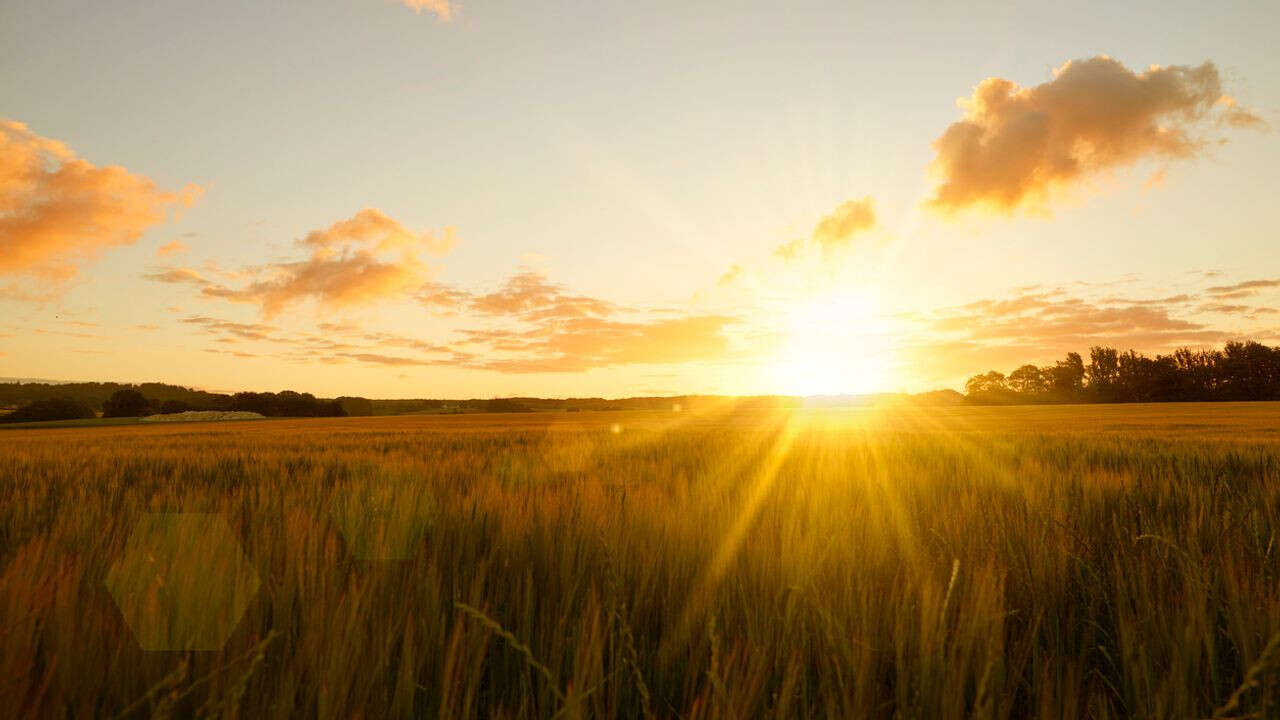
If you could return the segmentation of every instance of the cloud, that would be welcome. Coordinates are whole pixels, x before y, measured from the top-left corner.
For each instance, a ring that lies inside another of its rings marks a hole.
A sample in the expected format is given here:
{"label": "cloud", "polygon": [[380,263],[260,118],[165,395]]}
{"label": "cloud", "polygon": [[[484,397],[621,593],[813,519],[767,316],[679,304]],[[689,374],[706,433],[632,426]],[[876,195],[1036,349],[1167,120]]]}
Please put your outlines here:
{"label": "cloud", "polygon": [[803,253],[806,241],[802,238],[796,238],[777,247],[774,252],[775,256],[785,261],[792,261],[800,258]]}
{"label": "cloud", "polygon": [[[272,324],[239,322],[199,315],[186,317],[180,322],[197,328],[219,345],[263,344],[274,347],[273,356],[294,362],[360,363],[384,366],[441,366],[511,373],[567,372],[631,364],[669,364],[722,359],[729,353],[729,341],[723,331],[739,319],[722,315],[692,315],[672,311],[631,309],[603,299],[571,293],[539,272],[523,268],[489,292],[473,293],[428,282],[416,297],[425,303],[464,317],[472,324],[437,333],[430,339],[376,330],[351,322],[319,322],[313,332],[287,332]],[[168,268],[146,275],[153,280],[194,285],[207,294],[222,295],[228,289],[192,268]],[[334,245],[332,235],[313,234],[302,242],[326,249]],[[386,235],[371,235],[367,242],[384,242]]]}
{"label": "cloud", "polygon": [[425,365],[430,363],[426,361],[418,359],[372,353],[344,353],[343,356],[363,362],[367,363],[394,366],[404,366]]}
{"label": "cloud", "polygon": [[475,312],[491,315],[509,315],[518,316],[526,320],[538,320],[608,315],[615,310],[614,304],[599,299],[565,294],[563,287],[550,281],[541,273],[525,269],[513,275],[497,291],[471,298],[468,305]]}
{"label": "cloud", "polygon": [[873,228],[877,222],[872,197],[868,196],[858,200],[850,200],[837,207],[833,212],[821,219],[814,229],[811,239],[821,247],[827,249],[847,246],[855,234]]}
{"label": "cloud", "polygon": [[214,284],[196,269],[184,267],[177,268],[167,268],[142,275],[145,279],[172,284],[189,284],[199,286],[210,286]]}
{"label": "cloud", "polygon": [[495,292],[466,297],[464,304],[471,313],[499,322],[499,326],[462,330],[463,345],[472,357],[465,358],[464,365],[510,373],[565,372],[628,364],[667,364],[713,359],[726,355],[729,343],[721,331],[737,319],[718,315],[691,316],[648,313],[600,299],[571,294],[541,273],[526,269],[514,274]]}
{"label": "cloud", "polygon": [[1005,78],[989,78],[978,84],[970,98],[959,101],[966,112],[965,119],[952,124],[934,144],[937,155],[932,168],[941,181],[928,205],[944,215],[976,207],[1009,214],[1023,208],[1041,209],[1055,190],[1064,189],[1101,172],[1148,158],[1178,159],[1196,155],[1207,142],[1196,132],[1215,123],[1238,127],[1261,125],[1261,120],[1239,107],[1223,90],[1217,66],[1207,62],[1197,66],[1154,66],[1138,74],[1112,58],[1100,56],[1068,62],[1054,71],[1053,80],[1027,89]]}
{"label": "cloud", "polygon": [[1220,299],[1249,297],[1255,295],[1258,290],[1270,289],[1280,287],[1280,279],[1263,279],[1240,282],[1234,284],[1214,286],[1207,288],[1206,292]]}
{"label": "cloud", "polygon": [[793,261],[801,258],[809,245],[816,246],[826,253],[848,247],[856,234],[872,229],[876,226],[877,220],[873,200],[870,196],[847,201],[819,220],[807,241],[803,238],[796,238],[777,247],[774,251],[775,256],[785,261]]}
{"label": "cloud", "polygon": [[465,311],[487,316],[505,316],[531,321],[607,315],[620,309],[615,304],[601,299],[569,294],[562,285],[551,282],[540,272],[524,268],[508,278],[496,291],[478,294],[434,283],[425,284],[415,296],[418,301],[435,310],[453,314]]}
{"label": "cloud", "polygon": [[507,373],[578,372],[595,368],[633,364],[671,364],[724,358],[730,348],[722,330],[738,320],[729,316],[707,315],[640,321],[615,321],[596,318],[580,318],[525,332],[493,332],[473,335],[473,343],[484,345],[489,351],[500,351],[501,356],[489,356],[473,364],[480,367]]}
{"label": "cloud", "polygon": [[1256,307],[1247,305],[1220,303],[1209,303],[1198,307],[1199,312],[1224,314],[1251,317],[1262,314],[1274,314],[1280,311],[1274,308],[1266,307]]}
{"label": "cloud", "polygon": [[95,257],[102,249],[135,243],[150,227],[164,222],[170,208],[191,206],[204,190],[193,184],[176,193],[159,190],[152,180],[117,166],[99,167],[79,157],[64,143],[37,135],[20,122],[0,119],[0,274],[33,274],[44,280],[66,280],[76,275],[80,264]]}
{"label": "cloud", "polygon": [[718,278],[717,285],[724,287],[729,286],[740,280],[744,273],[744,269],[739,263],[734,263]]}
{"label": "cloud", "polygon": [[275,264],[252,270],[253,279],[239,287],[220,284],[189,268],[178,268],[145,275],[148,279],[197,285],[204,296],[259,305],[264,315],[274,316],[291,304],[311,300],[330,308],[358,306],[412,295],[429,279],[430,270],[421,255],[439,256],[449,252],[456,243],[454,228],[446,228],[439,236],[426,232],[415,233],[375,208],[365,208],[352,217],[308,234],[297,243],[311,253],[305,260]]}
{"label": "cloud", "polygon": [[511,373],[564,372],[626,364],[660,364],[689,362],[723,357],[729,346],[722,329],[738,320],[731,317],[715,315],[693,316],[628,308],[606,300],[571,293],[538,271],[523,267],[491,292],[473,293],[435,284],[428,285],[417,297],[426,305],[491,323],[488,327],[459,330],[462,340],[448,350],[454,355],[441,363]]}
{"label": "cloud", "polygon": [[434,14],[441,20],[446,21],[451,19],[453,11],[450,0],[402,0],[403,4],[407,7],[419,13],[424,10]]}
{"label": "cloud", "polygon": [[1086,352],[1090,346],[1099,345],[1150,352],[1168,352],[1180,347],[1202,347],[1240,338],[1241,334],[1184,317],[1207,312],[1226,312],[1240,319],[1252,320],[1256,310],[1242,316],[1239,307],[1190,306],[1191,295],[1149,298],[1093,298],[1075,295],[1062,289],[1017,292],[1009,297],[984,299],[958,306],[902,316],[912,329],[904,335],[899,357],[921,383],[949,383],[990,368],[1007,369],[1027,363],[1043,364],[1061,358],[1066,352]]}
{"label": "cloud", "polygon": [[174,240],[157,248],[157,256],[162,257],[186,252],[188,248],[185,244],[178,240]]}
{"label": "cloud", "polygon": [[204,316],[190,316],[179,321],[185,324],[197,326],[204,332],[215,335],[220,335],[222,341],[278,341],[278,333],[280,328],[270,325],[255,323],[242,323]]}
{"label": "cloud", "polygon": [[1176,295],[1158,298],[1141,299],[1137,299],[1121,297],[1109,297],[1105,298],[1100,302],[1111,304],[1142,305],[1176,305],[1188,303],[1196,298],[1192,295],[1184,293]]}

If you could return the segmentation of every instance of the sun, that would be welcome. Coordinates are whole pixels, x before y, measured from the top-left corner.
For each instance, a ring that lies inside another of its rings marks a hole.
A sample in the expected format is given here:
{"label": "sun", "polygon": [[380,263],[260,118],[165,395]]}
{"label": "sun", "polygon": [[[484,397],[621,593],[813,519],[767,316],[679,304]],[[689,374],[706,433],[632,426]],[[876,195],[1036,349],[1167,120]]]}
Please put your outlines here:
{"label": "sun", "polygon": [[770,367],[770,385],[786,395],[827,395],[884,392],[892,389],[894,359],[889,320],[880,312],[875,297],[869,292],[843,291],[805,299],[787,310],[783,340],[775,360]]}

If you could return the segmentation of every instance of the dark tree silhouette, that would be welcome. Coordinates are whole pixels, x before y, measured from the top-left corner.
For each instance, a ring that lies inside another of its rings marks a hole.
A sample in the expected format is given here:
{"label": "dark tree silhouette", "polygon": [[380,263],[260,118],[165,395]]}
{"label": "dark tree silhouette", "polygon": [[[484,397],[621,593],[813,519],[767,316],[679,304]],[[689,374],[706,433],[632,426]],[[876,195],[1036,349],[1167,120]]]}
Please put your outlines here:
{"label": "dark tree silhouette", "polygon": [[69,398],[53,398],[33,402],[19,408],[8,414],[0,417],[0,422],[9,423],[80,419],[95,418],[95,412],[83,404]]}
{"label": "dark tree silhouette", "polygon": [[178,400],[166,400],[160,404],[159,412],[163,414],[171,414],[187,412],[192,409],[188,403]]}
{"label": "dark tree silhouette", "polygon": [[1064,399],[1078,399],[1083,386],[1085,373],[1082,358],[1078,353],[1071,352],[1067,355],[1065,360],[1057,362],[1051,371],[1051,390]]}
{"label": "dark tree silhouette", "polygon": [[265,416],[304,417],[338,417],[348,415],[337,400],[319,400],[309,393],[300,393],[285,390],[279,393],[263,393],[241,392],[232,397],[231,404],[232,410],[257,412]]}
{"label": "dark tree silhouette", "polygon": [[1120,364],[1118,354],[1115,349],[1106,347],[1092,347],[1090,351],[1090,362],[1086,370],[1086,377],[1091,393],[1095,395],[1096,399],[1107,401],[1111,400],[1119,373]]}
{"label": "dark tree silhouette", "polygon": [[1168,355],[1147,356],[1131,350],[1123,353],[1109,347],[1090,348],[1090,360],[1087,367],[1078,353],[1069,353],[1065,359],[1045,369],[1026,364],[1012,372],[1007,379],[996,371],[975,375],[965,385],[970,402],[989,403],[1014,402],[1132,402],[1280,400],[1280,349],[1249,341],[1227,343],[1222,350],[1179,349]]}
{"label": "dark tree silhouette", "polygon": [[154,414],[152,403],[137,390],[131,389],[123,389],[115,392],[110,397],[103,405],[103,417],[107,418],[118,417],[136,417]]}
{"label": "dark tree silhouette", "polygon": [[1008,380],[1009,388],[1016,392],[1027,394],[1044,394],[1049,388],[1048,380],[1041,368],[1031,364],[1022,366],[1010,373]]}

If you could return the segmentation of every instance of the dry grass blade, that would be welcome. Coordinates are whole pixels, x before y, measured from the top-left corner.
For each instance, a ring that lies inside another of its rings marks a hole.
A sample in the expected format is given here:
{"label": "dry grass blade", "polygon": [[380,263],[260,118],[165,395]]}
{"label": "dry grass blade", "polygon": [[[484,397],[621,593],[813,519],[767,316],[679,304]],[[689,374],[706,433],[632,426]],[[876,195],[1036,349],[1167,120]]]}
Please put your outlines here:
{"label": "dry grass blade", "polygon": [[543,676],[552,692],[562,704],[565,700],[565,696],[559,688],[557,680],[549,668],[537,659],[530,648],[523,643],[499,623],[480,610],[464,603],[455,602],[455,607],[466,615],[479,622],[505,642],[510,647],[523,657],[527,665]]}
{"label": "dry grass blade", "polygon": [[1213,718],[1225,720],[1230,714],[1238,709],[1246,693],[1260,684],[1260,678],[1268,669],[1274,656],[1280,655],[1280,633],[1276,633],[1271,638],[1257,659],[1246,672],[1242,682],[1232,694],[1224,705],[1215,710]]}

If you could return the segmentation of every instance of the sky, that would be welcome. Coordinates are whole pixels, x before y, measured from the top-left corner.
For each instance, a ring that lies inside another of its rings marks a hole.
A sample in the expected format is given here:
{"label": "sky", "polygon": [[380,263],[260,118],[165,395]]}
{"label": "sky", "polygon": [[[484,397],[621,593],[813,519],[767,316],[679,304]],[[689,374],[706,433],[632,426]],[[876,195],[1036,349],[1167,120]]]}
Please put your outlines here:
{"label": "sky", "polygon": [[1272,3],[877,3],[808,1],[515,3],[490,0],[314,0],[305,3],[45,0],[0,4],[0,376],[172,383],[223,391],[296,389],[323,396],[446,397],[909,392],[961,386],[968,376],[1105,345],[1153,353],[1249,338],[1280,345],[1280,275],[1275,188],[1280,185],[1280,55],[1273,48],[1280,7]]}

